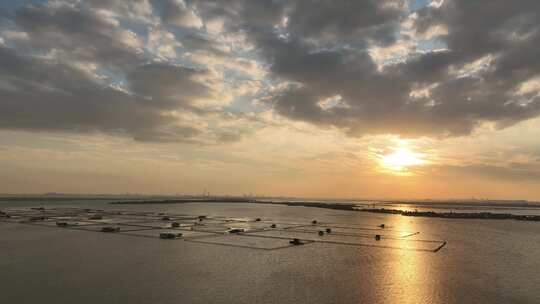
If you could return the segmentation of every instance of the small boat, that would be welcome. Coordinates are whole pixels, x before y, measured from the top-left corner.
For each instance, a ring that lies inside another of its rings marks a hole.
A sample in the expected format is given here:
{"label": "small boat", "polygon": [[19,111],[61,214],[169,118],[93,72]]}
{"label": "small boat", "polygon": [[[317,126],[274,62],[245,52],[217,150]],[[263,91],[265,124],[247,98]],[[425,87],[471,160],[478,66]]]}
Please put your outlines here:
{"label": "small boat", "polygon": [[376,241],[380,241],[381,239],[381,235],[377,235],[379,234],[375,235],[375,239]]}
{"label": "small boat", "polygon": [[313,220],[312,223],[313,224],[317,224],[317,220]]}
{"label": "small boat", "polygon": [[290,244],[295,245],[303,245],[303,241],[302,243],[298,238],[294,238],[294,239],[289,241]]}
{"label": "small boat", "polygon": [[169,216],[164,216],[160,219],[163,221],[170,221],[171,220]]}
{"label": "small boat", "polygon": [[34,216],[36,217],[31,217],[29,220],[33,222],[36,221],[43,221],[47,218],[46,217],[40,216]]}
{"label": "small boat", "polygon": [[245,232],[245,229],[241,228],[229,228],[228,232],[231,233],[235,234]]}
{"label": "small boat", "polygon": [[107,227],[102,227],[101,231],[103,232],[112,233],[118,232],[120,231],[120,227],[105,226]]}
{"label": "small boat", "polygon": [[99,215],[93,215],[88,218],[91,220],[102,220],[103,218],[103,216]]}
{"label": "small boat", "polygon": [[261,221],[261,218],[256,218],[255,221],[257,222]]}
{"label": "small boat", "polygon": [[180,227],[180,224],[177,222],[173,222],[172,224],[171,222],[171,227],[175,228]]}
{"label": "small boat", "polygon": [[320,230],[319,232],[318,230],[318,234],[319,236],[323,236],[324,235],[324,231]]}
{"label": "small boat", "polygon": [[71,223],[63,221],[62,222],[58,221],[60,222],[56,222],[56,225],[59,227],[63,227],[76,226],[80,224],[76,223]]}
{"label": "small boat", "polygon": [[377,227],[379,227],[384,229],[385,228],[385,224],[381,224]]}
{"label": "small boat", "polygon": [[272,224],[271,227],[272,228],[276,228],[276,224]]}
{"label": "small boat", "polygon": [[162,239],[176,239],[182,237],[183,234],[181,233],[172,233],[166,232],[164,233],[160,233],[159,236]]}
{"label": "small boat", "polygon": [[331,233],[332,232],[331,228],[326,228],[326,233]]}

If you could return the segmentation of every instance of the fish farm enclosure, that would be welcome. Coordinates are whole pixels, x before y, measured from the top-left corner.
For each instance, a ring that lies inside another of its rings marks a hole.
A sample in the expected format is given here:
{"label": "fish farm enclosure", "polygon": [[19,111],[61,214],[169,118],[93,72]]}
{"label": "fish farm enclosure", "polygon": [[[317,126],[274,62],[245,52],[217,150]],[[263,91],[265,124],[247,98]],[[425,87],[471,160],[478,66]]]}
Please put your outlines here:
{"label": "fish farm enclosure", "polygon": [[69,229],[82,232],[108,233],[115,236],[154,238],[160,241],[186,241],[218,246],[229,246],[261,250],[276,250],[316,243],[365,247],[372,247],[431,252],[436,253],[446,245],[446,241],[421,239],[421,233],[417,231],[400,231],[384,224],[376,225],[349,225],[314,221],[301,223],[274,221],[268,218],[254,218],[194,215],[183,214],[74,208],[53,208],[35,207],[33,208],[10,208],[0,211],[0,223],[33,225],[45,228],[60,229]]}

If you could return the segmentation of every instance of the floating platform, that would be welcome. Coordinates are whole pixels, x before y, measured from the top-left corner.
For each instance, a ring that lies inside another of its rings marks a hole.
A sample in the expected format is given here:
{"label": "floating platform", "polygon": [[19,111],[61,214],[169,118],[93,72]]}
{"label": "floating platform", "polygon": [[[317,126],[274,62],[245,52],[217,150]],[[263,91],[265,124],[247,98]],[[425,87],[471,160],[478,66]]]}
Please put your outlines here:
{"label": "floating platform", "polygon": [[126,211],[94,209],[33,207],[31,208],[14,208],[1,210],[0,222],[7,223],[31,225],[36,227],[70,229],[75,231],[106,232],[120,236],[149,238],[191,242],[205,244],[265,250],[274,250],[317,243],[327,246],[355,246],[431,252],[439,252],[447,244],[445,240],[428,240],[418,238],[421,232],[397,230],[385,224],[371,225],[346,225],[339,223],[324,223],[317,220],[307,220],[303,222],[282,222],[260,217],[253,218],[163,213],[157,213],[149,211]]}

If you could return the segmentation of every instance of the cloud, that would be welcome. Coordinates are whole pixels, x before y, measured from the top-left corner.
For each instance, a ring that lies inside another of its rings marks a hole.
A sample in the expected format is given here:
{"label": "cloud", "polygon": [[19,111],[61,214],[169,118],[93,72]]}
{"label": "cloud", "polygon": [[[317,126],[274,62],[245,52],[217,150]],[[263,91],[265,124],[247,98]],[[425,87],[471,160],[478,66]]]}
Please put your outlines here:
{"label": "cloud", "polygon": [[57,4],[29,5],[25,6],[15,11],[13,21],[20,30],[28,38],[23,40],[19,39],[15,41],[15,45],[21,48],[44,53],[55,52],[64,59],[87,61],[98,63],[110,69],[127,67],[141,60],[143,43],[140,37],[132,31],[119,26],[119,22],[114,16],[100,11],[54,2]]}
{"label": "cloud", "polygon": [[292,35],[303,38],[311,42],[332,44],[341,43],[355,43],[357,38],[373,40],[379,43],[388,44],[394,41],[400,13],[400,1],[375,0],[361,1],[320,1],[316,2],[301,0],[299,1],[292,1],[285,7],[285,15],[287,19],[287,30]]}
{"label": "cloud", "polygon": [[[152,82],[137,86],[136,93],[146,94],[156,99],[153,100],[112,87],[83,71],[72,66],[46,59],[18,55],[11,49],[0,46],[0,121],[0,128],[16,130],[85,132],[101,132],[120,135],[128,135],[138,140],[151,141],[161,141],[182,140],[197,135],[200,131],[189,126],[185,126],[167,111],[171,102],[184,103],[195,96],[193,92],[201,87],[188,78],[197,72],[180,68],[155,65],[142,66],[130,75],[134,84],[149,77],[159,80],[165,76],[166,82]],[[177,96],[171,87],[174,83],[184,90],[182,96]]]}
{"label": "cloud", "polygon": [[[253,111],[242,98],[253,98],[258,111],[270,106],[278,114],[293,121],[307,122],[319,127],[335,127],[352,136],[379,134],[440,137],[467,135],[486,122],[503,128],[540,115],[540,99],[536,85],[540,64],[536,52],[540,45],[540,3],[535,0],[521,0],[511,4],[504,0],[476,1],[456,0],[438,1],[412,12],[408,1],[398,0],[340,1],[303,1],[233,0],[229,1],[195,0],[78,1],[59,0],[38,4],[23,5],[13,11],[2,13],[1,47],[7,57],[2,59],[2,79],[0,92],[6,99],[1,106],[15,115],[2,123],[5,128],[23,128],[94,129],[107,132],[119,130],[136,138],[157,139],[196,137],[218,132],[197,127],[189,131],[180,119],[179,113],[220,113]],[[247,93],[240,93],[241,83],[255,80],[258,85]],[[234,138],[235,130],[224,130],[224,139]],[[339,106],[326,103],[339,95]],[[31,114],[24,110],[38,107],[40,112]],[[80,113],[98,113],[91,120]],[[51,101],[39,103],[38,96]],[[44,75],[43,69],[49,69],[50,75]],[[125,117],[137,117],[136,123]]]}
{"label": "cloud", "polygon": [[188,6],[185,1],[181,0],[162,0],[160,1],[153,1],[153,5],[160,13],[161,17],[165,24],[174,26],[187,27],[191,27],[198,28],[202,26],[202,20],[197,16],[192,7]]}
{"label": "cloud", "polygon": [[211,97],[211,88],[196,79],[206,74],[206,72],[186,67],[160,63],[153,63],[139,66],[130,72],[127,76],[131,91],[145,98],[147,104],[151,104],[160,108],[168,108],[173,109],[183,105],[189,105],[189,103],[198,99]]}
{"label": "cloud", "polygon": [[[213,131],[207,129],[204,116],[211,112],[207,107],[224,101],[213,101],[220,97],[215,89],[216,76],[207,69],[188,67],[169,60],[182,45],[173,35],[158,24],[146,24],[151,18],[152,9],[146,1],[136,1],[129,4],[124,1],[92,1],[81,3],[73,1],[59,1],[36,5],[25,5],[10,14],[9,30],[0,31],[3,40],[7,41],[0,46],[0,121],[0,128],[14,130],[76,132],[80,133],[99,132],[131,137],[138,141],[168,142],[173,141],[201,142],[205,132],[211,137]],[[127,16],[117,15],[123,9],[130,14],[130,18],[149,30],[146,38],[121,24]],[[212,49],[212,43],[199,43],[192,46],[197,49]],[[162,44],[155,43],[153,31],[159,29]],[[145,39],[152,48],[150,53],[144,53]],[[185,42],[193,45],[194,38]],[[189,116],[189,120],[182,119]]]}
{"label": "cloud", "polygon": [[[540,9],[536,1],[523,1],[510,7],[506,1],[459,1],[455,0],[429,6],[420,11],[413,27],[419,34],[434,39],[427,32],[438,32],[437,41],[425,40],[424,44],[439,43],[446,46],[442,49],[433,47],[412,54],[405,60],[380,70],[367,50],[370,45],[386,46],[394,42],[397,29],[407,14],[406,7],[398,1],[378,2],[367,1],[356,4],[322,1],[314,6],[309,1],[267,2],[250,1],[248,5],[238,0],[229,6],[223,7],[205,2],[198,7],[205,18],[223,18],[228,31],[235,31],[245,34],[249,41],[254,44],[261,58],[269,65],[272,76],[279,80],[295,84],[274,96],[272,104],[281,115],[323,126],[337,126],[352,135],[379,134],[391,133],[408,136],[446,136],[467,135],[483,122],[494,122],[501,128],[540,115],[540,101],[537,97],[526,100],[514,94],[515,88],[540,72],[533,51],[539,47],[540,28],[536,22]],[[490,54],[494,59],[466,77],[455,75],[454,70],[468,67]],[[338,94],[348,106],[329,111],[318,106],[322,101]],[[411,98],[411,94],[417,87],[430,87],[430,91],[423,98]]]}

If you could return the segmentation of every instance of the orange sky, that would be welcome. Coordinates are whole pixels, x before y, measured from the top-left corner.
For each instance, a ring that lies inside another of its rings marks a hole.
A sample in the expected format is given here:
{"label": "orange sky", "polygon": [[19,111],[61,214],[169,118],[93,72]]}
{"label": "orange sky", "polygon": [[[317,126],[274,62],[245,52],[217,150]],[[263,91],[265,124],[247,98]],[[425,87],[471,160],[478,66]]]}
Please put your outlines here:
{"label": "orange sky", "polygon": [[[164,194],[182,193],[199,194],[205,189],[216,194],[245,194],[343,198],[475,198],[540,200],[537,158],[533,152],[539,141],[533,136],[540,126],[540,120],[532,120],[502,131],[487,128],[469,137],[442,139],[399,139],[393,136],[378,136],[366,138],[351,138],[334,131],[317,130],[306,124],[297,124],[295,128],[285,127],[263,129],[237,143],[205,146],[186,144],[146,144],[104,135],[80,136],[76,135],[38,134],[19,132],[1,132],[0,139],[4,144],[0,150],[0,193],[19,193],[67,192],[72,193],[141,193]],[[393,155],[397,151],[408,151],[421,161],[411,163],[407,156],[402,167],[387,164],[384,158]]]}
{"label": "orange sky", "polygon": [[316,1],[231,0],[227,1],[138,0],[122,1],[33,0],[0,2],[0,193],[95,193],[200,194],[205,189],[215,194],[353,198],[475,198],[540,200],[540,56],[540,1],[536,1],[444,0]]}

